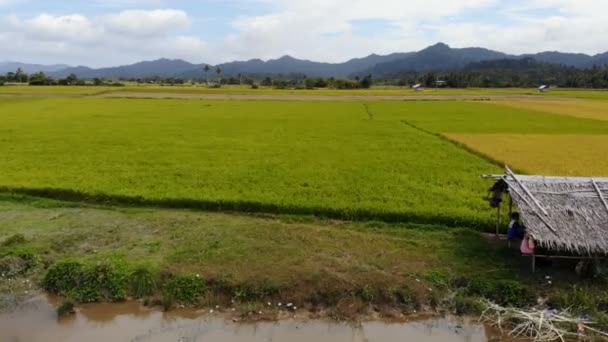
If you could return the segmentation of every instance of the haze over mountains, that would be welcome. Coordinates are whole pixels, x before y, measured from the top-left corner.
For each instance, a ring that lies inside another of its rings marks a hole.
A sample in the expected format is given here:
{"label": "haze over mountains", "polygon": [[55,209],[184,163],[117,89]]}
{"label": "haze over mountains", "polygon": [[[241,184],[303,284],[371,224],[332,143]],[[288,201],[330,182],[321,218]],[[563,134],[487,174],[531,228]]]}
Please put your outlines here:
{"label": "haze over mountains", "polygon": [[[439,43],[417,52],[398,53],[382,56],[374,54],[363,58],[352,59],[343,63],[325,63],[298,59],[288,56],[266,61],[258,59],[230,62],[214,66],[207,76],[215,78],[215,68],[219,66],[223,71],[223,76],[234,76],[240,73],[247,74],[264,75],[298,73],[313,76],[336,77],[348,77],[356,75],[371,74],[375,76],[390,75],[411,71],[420,72],[435,70],[447,71],[461,69],[472,63],[497,60],[531,58],[543,62],[583,68],[608,65],[608,52],[592,56],[584,54],[553,52],[543,52],[535,54],[511,55],[482,48],[452,48],[445,44]],[[81,78],[141,78],[157,76],[163,77],[200,78],[206,77],[203,68],[205,64],[195,64],[180,60],[161,59],[153,61],[147,61],[124,66],[95,69],[84,66],[72,67],[64,65],[36,65],[13,62],[0,62],[0,73],[10,72],[20,68],[29,73],[42,71],[53,77],[65,77],[72,73]]]}

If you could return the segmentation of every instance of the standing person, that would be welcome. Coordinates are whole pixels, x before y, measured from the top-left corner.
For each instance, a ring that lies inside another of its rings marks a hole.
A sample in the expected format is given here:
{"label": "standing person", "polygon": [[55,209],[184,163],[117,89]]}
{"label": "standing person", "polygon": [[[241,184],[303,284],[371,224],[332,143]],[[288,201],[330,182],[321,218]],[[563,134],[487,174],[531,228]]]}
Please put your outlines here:
{"label": "standing person", "polygon": [[516,212],[515,212],[511,214],[511,220],[509,224],[508,231],[507,235],[510,242],[512,241],[519,240],[523,239],[525,234],[525,228],[523,224],[521,223],[520,218],[520,214]]}

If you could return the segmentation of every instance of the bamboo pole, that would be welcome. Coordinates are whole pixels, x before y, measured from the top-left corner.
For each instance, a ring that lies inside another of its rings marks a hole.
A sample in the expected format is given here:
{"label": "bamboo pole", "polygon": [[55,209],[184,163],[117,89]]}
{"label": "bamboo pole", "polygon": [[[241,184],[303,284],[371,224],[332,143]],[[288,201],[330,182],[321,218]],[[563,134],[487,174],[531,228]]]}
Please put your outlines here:
{"label": "bamboo pole", "polygon": [[532,200],[537,207],[547,216],[549,216],[548,212],[543,208],[534,196],[530,191],[517,177],[511,170],[508,166],[505,166],[506,169],[508,174],[513,178],[524,191]]}
{"label": "bamboo pole", "polygon": [[599,197],[607,211],[608,211],[608,203],[605,198],[604,198],[598,185],[593,178],[591,181]]}
{"label": "bamboo pole", "polygon": [[[557,234],[557,231],[544,219],[545,218],[535,211],[533,211],[540,219],[553,233]],[[510,191],[512,191],[524,201],[528,206],[533,207],[527,199],[520,193],[514,188],[510,188]]]}
{"label": "bamboo pole", "polygon": [[496,229],[496,236],[497,238],[500,234],[501,218],[501,203],[499,203],[497,208],[497,212]]}

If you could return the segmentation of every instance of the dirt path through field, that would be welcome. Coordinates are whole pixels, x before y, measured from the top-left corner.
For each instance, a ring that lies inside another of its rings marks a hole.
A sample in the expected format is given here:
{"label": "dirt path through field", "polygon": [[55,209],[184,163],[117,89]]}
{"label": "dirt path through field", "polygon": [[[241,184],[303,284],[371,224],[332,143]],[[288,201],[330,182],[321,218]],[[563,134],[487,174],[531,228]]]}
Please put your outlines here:
{"label": "dirt path through field", "polygon": [[589,101],[585,99],[569,97],[561,97],[557,96],[545,97],[534,95],[498,94],[486,95],[481,94],[473,95],[460,94],[452,95],[342,95],[308,95],[286,94],[199,94],[144,92],[104,92],[92,94],[28,93],[16,94],[0,94],[0,98],[8,98],[12,97],[23,98],[83,98],[87,97],[102,98],[159,99],[183,99],[206,100],[229,100],[252,101],[505,101],[532,100],[540,102],[577,101]]}
{"label": "dirt path through field", "polygon": [[141,93],[119,92],[112,92],[99,95],[99,97],[110,98],[132,98],[155,99],[190,99],[213,100],[226,100],[267,101],[271,100],[276,101],[436,101],[441,100],[445,101],[454,100],[481,101],[508,100],[528,100],[532,99],[539,100],[578,100],[573,98],[559,97],[544,98],[533,95],[427,95],[405,95],[401,96],[389,95],[283,95],[273,94],[269,95],[261,94],[192,94],[166,93]]}

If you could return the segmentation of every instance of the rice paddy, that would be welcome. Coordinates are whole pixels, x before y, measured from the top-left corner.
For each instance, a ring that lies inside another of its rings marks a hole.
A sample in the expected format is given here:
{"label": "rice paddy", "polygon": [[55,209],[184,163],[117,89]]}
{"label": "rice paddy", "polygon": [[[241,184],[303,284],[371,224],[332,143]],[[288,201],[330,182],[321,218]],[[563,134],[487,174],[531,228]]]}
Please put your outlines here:
{"label": "rice paddy", "polygon": [[563,176],[608,176],[608,136],[602,135],[555,135],[481,134],[447,134],[448,137],[494,159],[526,171],[528,173],[533,174]]}
{"label": "rice paddy", "polygon": [[487,183],[477,177],[481,174],[500,171],[496,166],[448,142],[410,127],[399,120],[377,120],[362,102],[262,102],[150,100],[81,98],[0,100],[3,119],[0,144],[0,184],[7,189],[64,198],[71,197],[151,204],[176,207],[298,214],[314,214],[345,219],[376,219],[394,221],[439,222],[452,225],[489,226],[493,215],[482,198]]}
{"label": "rice paddy", "polygon": [[552,114],[599,120],[608,120],[608,101],[567,101],[561,100],[549,101],[545,100],[531,100],[509,101],[498,101],[493,103],[500,106],[506,106],[511,108],[536,111]]}
{"label": "rice paddy", "polygon": [[348,102],[282,101],[227,101],[160,99],[108,99],[94,97],[0,98],[1,123],[0,130],[0,187],[5,190],[69,199],[235,211],[317,215],[343,219],[369,219],[462,225],[480,228],[492,226],[492,213],[482,197],[487,184],[477,176],[501,171],[497,163],[505,163],[523,172],[571,175],[606,175],[605,165],[592,159],[606,160],[608,127],[605,102],[596,100],[522,101],[352,101]]}
{"label": "rice paddy", "polygon": [[537,101],[522,100],[512,101],[470,102],[447,106],[443,103],[415,103],[408,106],[391,106],[381,103],[374,103],[372,107],[374,111],[382,113],[389,120],[400,118],[413,126],[425,131],[443,136],[476,152],[501,165],[507,164],[523,172],[533,174],[573,176],[608,176],[608,126],[606,122],[608,115],[608,102],[604,101],[581,100]]}
{"label": "rice paddy", "polygon": [[[608,175],[608,122],[603,100],[522,101],[516,99],[496,101],[237,101],[107,98],[77,93],[70,94],[0,97],[0,258],[5,268],[21,265],[18,282],[0,282],[0,295],[25,292],[45,278],[69,259],[88,271],[139,268],[161,282],[164,275],[201,276],[209,290],[196,299],[199,306],[229,305],[231,297],[265,309],[266,301],[295,301],[314,311],[323,306],[337,317],[356,317],[372,304],[405,311],[429,307],[474,313],[478,296],[513,305],[528,305],[541,294],[566,307],[577,307],[604,294],[605,284],[583,285],[588,296],[573,299],[570,273],[552,273],[554,285],[547,289],[544,274],[528,275],[526,260],[515,258],[502,242],[493,243],[479,230],[493,230],[495,213],[483,198],[489,184],[478,175],[502,172],[500,164],[505,163],[522,172],[556,175]],[[174,282],[158,283],[157,297]],[[99,283],[93,289],[98,292],[113,284]],[[27,260],[42,261],[30,265]]]}

